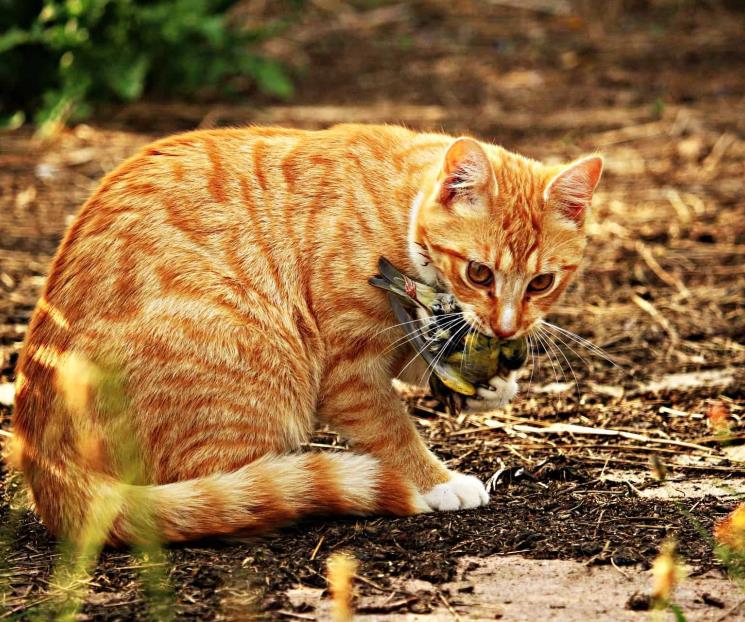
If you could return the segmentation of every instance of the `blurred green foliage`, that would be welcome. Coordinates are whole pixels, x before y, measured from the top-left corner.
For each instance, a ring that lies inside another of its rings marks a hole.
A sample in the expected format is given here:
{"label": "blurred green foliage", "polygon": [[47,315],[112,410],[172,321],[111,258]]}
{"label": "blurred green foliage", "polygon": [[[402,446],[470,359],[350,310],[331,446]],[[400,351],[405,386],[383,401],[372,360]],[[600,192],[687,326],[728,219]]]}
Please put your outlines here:
{"label": "blurred green foliage", "polygon": [[76,120],[90,114],[93,104],[104,101],[134,101],[145,92],[168,97],[206,94],[225,95],[235,90],[239,79],[244,90],[248,80],[262,92],[284,98],[292,94],[292,85],[282,67],[276,63],[251,52],[252,44],[277,32],[278,24],[258,30],[247,31],[230,22],[225,14],[237,0],[0,0],[0,116],[5,126],[19,124],[30,114],[38,125]]}

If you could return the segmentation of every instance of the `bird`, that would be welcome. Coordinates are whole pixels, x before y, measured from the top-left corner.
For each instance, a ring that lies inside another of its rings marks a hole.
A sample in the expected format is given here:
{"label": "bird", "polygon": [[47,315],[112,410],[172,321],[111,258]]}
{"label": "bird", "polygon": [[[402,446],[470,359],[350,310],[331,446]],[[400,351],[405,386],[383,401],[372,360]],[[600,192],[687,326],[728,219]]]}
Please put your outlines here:
{"label": "bird", "polygon": [[[440,291],[426,284],[413,280],[399,270],[385,258],[380,257],[378,267],[380,274],[369,279],[369,283],[392,294],[405,305],[408,311],[416,311],[416,318],[421,324],[421,329],[417,329],[428,344],[425,349],[434,354],[439,354],[442,348],[442,344],[446,343],[454,333],[454,327],[458,324],[451,321],[460,310],[457,300],[452,294]],[[409,316],[407,326],[413,326],[416,322]]]}
{"label": "bird", "polygon": [[370,284],[388,292],[388,299],[395,316],[401,324],[410,343],[433,371],[430,377],[430,387],[434,396],[444,402],[451,412],[455,412],[455,396],[468,397],[476,396],[478,387],[488,387],[488,380],[498,375],[506,377],[509,373],[522,367],[528,357],[527,343],[524,337],[508,340],[499,339],[473,330],[463,331],[464,324],[452,321],[456,314],[461,313],[461,308],[455,296],[413,279],[403,273],[384,257],[380,257],[378,264],[379,274],[369,279]]}
{"label": "bird", "polygon": [[440,315],[453,312],[458,306],[455,296],[446,292],[441,292],[429,285],[414,280],[403,273],[384,257],[380,257],[378,264],[379,274],[369,279],[370,284],[393,293],[408,305],[412,305],[421,309],[432,315]]}

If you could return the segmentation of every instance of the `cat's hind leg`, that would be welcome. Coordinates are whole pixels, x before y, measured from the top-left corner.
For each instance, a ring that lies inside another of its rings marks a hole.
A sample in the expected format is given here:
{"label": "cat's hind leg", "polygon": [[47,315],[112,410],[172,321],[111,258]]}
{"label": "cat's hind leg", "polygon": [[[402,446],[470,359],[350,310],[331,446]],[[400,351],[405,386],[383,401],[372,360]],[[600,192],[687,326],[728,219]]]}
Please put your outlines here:
{"label": "cat's hind leg", "polygon": [[344,365],[338,365],[328,370],[322,392],[324,398],[319,407],[319,417],[336,429],[350,442],[355,450],[373,455],[395,475],[397,481],[410,481],[415,485],[427,510],[448,510],[467,509],[485,505],[489,498],[484,486],[478,478],[451,471],[427,448],[400,400],[393,390],[388,369],[375,355],[376,350],[373,344],[367,353],[364,348],[358,350],[356,359]]}
{"label": "cat's hind leg", "polygon": [[[316,357],[317,348],[279,318],[260,327],[236,327],[231,330],[181,318],[178,329],[185,332],[176,339],[166,340],[169,324],[161,319],[144,340],[151,358],[154,344],[160,356],[175,363],[165,371],[153,365],[138,365],[134,381],[138,387],[138,412],[145,414],[139,424],[149,431],[148,441],[160,473],[158,483],[173,482],[173,496],[182,488],[188,506],[190,479],[211,491],[220,491],[229,506],[239,506],[227,513],[227,525],[241,533],[275,527],[309,514],[409,514],[426,508],[412,483],[397,480],[395,472],[371,455],[303,452],[314,428],[321,373]],[[190,538],[191,524],[182,530],[174,518],[172,530],[175,538]]]}
{"label": "cat's hind leg", "polygon": [[[409,514],[424,507],[414,486],[371,455],[299,452],[311,433],[317,393],[316,373],[306,349],[282,335],[222,320],[213,324],[196,314],[176,316],[171,303],[166,314],[132,324],[90,323],[89,338],[78,332],[68,347],[93,365],[115,365],[92,377],[121,377],[122,399],[112,400],[104,394],[116,383],[106,381],[91,394],[85,438],[75,438],[75,429],[82,429],[58,399],[48,421],[60,423],[53,429],[40,427],[38,395],[56,383],[39,384],[37,368],[48,369],[30,358],[25,364],[28,386],[18,403],[18,432],[23,441],[19,461],[34,495],[37,510],[53,533],[78,542],[93,530],[111,544],[144,542],[150,539],[177,541],[264,531],[311,514]],[[118,458],[142,462],[136,469]],[[50,433],[57,429],[66,430],[59,438]]]}

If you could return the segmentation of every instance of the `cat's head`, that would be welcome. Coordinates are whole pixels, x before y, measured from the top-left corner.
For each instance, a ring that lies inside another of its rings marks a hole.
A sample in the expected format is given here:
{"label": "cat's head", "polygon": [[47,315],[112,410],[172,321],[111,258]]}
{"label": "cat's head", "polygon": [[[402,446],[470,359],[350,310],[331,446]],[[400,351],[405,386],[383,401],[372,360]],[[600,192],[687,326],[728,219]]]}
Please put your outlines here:
{"label": "cat's head", "polygon": [[458,299],[470,324],[487,334],[506,338],[525,334],[546,314],[570,282],[583,254],[586,242],[584,224],[602,169],[602,159],[593,155],[565,166],[546,166],[496,147],[485,146],[470,138],[459,138],[448,147],[438,171],[419,197],[413,215],[410,236],[410,253],[424,279],[443,283]]}

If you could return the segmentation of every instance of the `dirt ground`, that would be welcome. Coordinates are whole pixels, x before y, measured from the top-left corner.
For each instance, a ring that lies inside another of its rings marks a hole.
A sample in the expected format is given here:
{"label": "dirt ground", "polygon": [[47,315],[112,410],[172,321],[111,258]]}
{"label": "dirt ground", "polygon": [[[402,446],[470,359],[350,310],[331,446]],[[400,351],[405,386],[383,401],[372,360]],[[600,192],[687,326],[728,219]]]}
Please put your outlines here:
{"label": "dirt ground", "polygon": [[[728,577],[708,538],[712,525],[745,496],[745,212],[745,12],[739,2],[452,2],[425,0],[400,4],[317,2],[283,39],[266,44],[268,51],[291,62],[298,72],[298,92],[292,104],[148,102],[103,110],[94,120],[66,131],[50,144],[37,144],[27,129],[0,135],[0,408],[2,429],[9,433],[14,365],[53,254],[72,216],[103,175],[150,139],[181,129],[249,123],[279,123],[318,128],[340,121],[400,122],[416,128],[469,132],[539,159],[566,159],[599,150],[607,165],[589,227],[590,245],[583,272],[549,320],[591,341],[616,362],[613,366],[592,347],[561,334],[534,355],[517,400],[504,411],[450,418],[430,398],[405,390],[412,414],[433,449],[453,467],[492,480],[492,503],[479,510],[396,519],[310,521],[262,539],[182,545],[146,559],[128,551],[104,551],[92,577],[84,582],[85,602],[77,619],[125,620],[172,615],[180,619],[329,619],[324,563],[332,552],[345,550],[359,558],[357,610],[361,620],[545,619],[566,620],[639,620],[648,618],[649,569],[663,541],[674,536],[689,574],[676,596],[688,620],[745,620],[745,595]],[[61,596],[52,570],[63,554],[19,498],[10,479],[1,491],[0,620],[48,617]],[[141,574],[155,567],[171,588],[153,600]],[[244,19],[259,20],[272,3],[247,2]],[[321,431],[315,444],[343,448],[334,433]]]}

